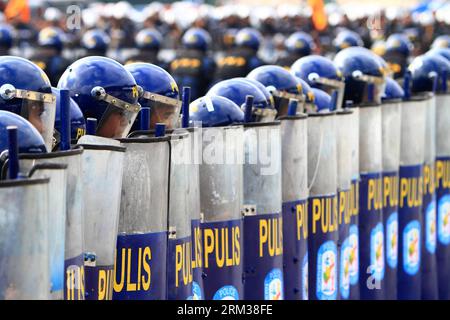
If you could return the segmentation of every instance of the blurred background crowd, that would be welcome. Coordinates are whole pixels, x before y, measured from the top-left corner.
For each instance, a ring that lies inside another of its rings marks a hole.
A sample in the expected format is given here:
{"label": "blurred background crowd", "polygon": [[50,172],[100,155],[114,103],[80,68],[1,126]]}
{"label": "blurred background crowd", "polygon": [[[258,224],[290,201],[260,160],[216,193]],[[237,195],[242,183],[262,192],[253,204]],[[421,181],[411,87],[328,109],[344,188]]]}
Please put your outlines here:
{"label": "blurred background crowd", "polygon": [[[123,63],[145,60],[158,65],[173,73],[173,60],[185,54],[186,44],[182,40],[187,30],[194,27],[206,30],[208,41],[201,55],[210,57],[212,67],[204,69],[201,74],[214,74],[214,68],[223,64],[223,58],[236,48],[236,34],[245,27],[259,31],[260,37],[251,54],[259,59],[255,66],[262,64],[277,64],[288,67],[302,55],[319,54],[332,57],[337,51],[351,44],[339,42],[339,34],[344,30],[350,30],[356,33],[358,43],[382,55],[386,52],[386,39],[392,34],[402,33],[412,42],[410,57],[425,53],[437,36],[450,34],[450,2],[445,0],[422,1],[416,0],[381,0],[377,1],[363,0],[293,0],[277,1],[263,0],[154,2],[145,1],[114,2],[20,0],[0,1],[2,28],[0,34],[1,54],[12,54],[30,59],[43,68],[50,77],[52,84],[56,85],[59,76],[70,63],[86,55],[105,55]],[[289,36],[298,31],[304,32],[309,37],[308,52],[300,53],[290,57]],[[154,32],[139,35],[143,29]],[[183,60],[174,67],[183,66]]]}

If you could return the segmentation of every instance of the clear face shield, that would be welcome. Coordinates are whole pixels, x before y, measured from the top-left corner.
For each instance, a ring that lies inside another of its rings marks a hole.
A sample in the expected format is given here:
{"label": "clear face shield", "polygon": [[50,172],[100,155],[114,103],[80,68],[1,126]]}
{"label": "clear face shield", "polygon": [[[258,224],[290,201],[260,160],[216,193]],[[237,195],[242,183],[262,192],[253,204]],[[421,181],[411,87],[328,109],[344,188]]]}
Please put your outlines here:
{"label": "clear face shield", "polygon": [[168,129],[172,129],[177,127],[180,119],[180,113],[182,101],[154,93],[146,91],[142,91],[139,98],[147,100],[150,108],[150,128],[155,128],[157,123],[164,123]]}
{"label": "clear face shield", "polygon": [[313,83],[319,84],[323,87],[322,89],[332,97],[334,106],[335,106],[336,110],[340,109],[343,103],[345,88],[345,82],[337,80],[321,77],[316,73],[312,73],[308,75],[308,80]]}
{"label": "clear face shield", "polygon": [[10,84],[5,84],[0,87],[0,97],[4,100],[21,99],[22,103],[20,110],[20,115],[31,123],[38,131],[42,136],[45,142],[48,153],[51,151],[54,145],[54,141],[53,137],[56,109],[56,97],[51,93],[44,93],[19,89]]}
{"label": "clear face shield", "polygon": [[97,131],[97,135],[102,137],[118,139],[119,138],[125,138],[128,134],[141,108],[140,103],[132,104],[117,98],[116,98],[106,93],[105,89],[101,87],[94,87],[91,92],[91,95],[96,99],[108,103],[106,110],[98,123]]}
{"label": "clear face shield", "polygon": [[305,102],[305,96],[301,94],[296,94],[278,90],[273,87],[267,87],[274,99],[274,104],[277,110],[278,117],[287,115],[290,100],[293,99],[297,100],[299,105],[297,113],[301,113],[304,112]]}
{"label": "clear face shield", "polygon": [[[277,110],[275,109],[269,108],[265,108],[253,107],[252,110],[252,121],[255,122],[270,122],[274,121],[277,115]],[[245,112],[245,105],[244,103],[241,107],[241,111]]]}
{"label": "clear face shield", "polygon": [[385,89],[385,77],[378,77],[364,74],[358,70],[353,72],[352,77],[356,80],[363,82],[366,84],[363,89],[363,91],[361,94],[362,100],[361,98],[362,103],[370,103],[381,104],[382,100],[382,96],[384,95]]}

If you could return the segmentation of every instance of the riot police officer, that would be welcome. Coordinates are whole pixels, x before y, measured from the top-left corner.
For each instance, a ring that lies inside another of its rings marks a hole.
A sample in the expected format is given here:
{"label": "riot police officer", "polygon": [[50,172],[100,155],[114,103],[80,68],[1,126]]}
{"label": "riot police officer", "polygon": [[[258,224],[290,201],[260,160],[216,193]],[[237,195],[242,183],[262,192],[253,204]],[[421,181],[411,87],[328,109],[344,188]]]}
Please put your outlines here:
{"label": "riot police officer", "polygon": [[48,76],[53,86],[56,85],[60,77],[71,62],[62,56],[62,52],[64,45],[64,34],[62,30],[56,27],[46,27],[39,32],[38,43],[39,47],[36,53],[31,56],[30,60],[37,64],[41,68],[43,69]]}
{"label": "riot police officer", "polygon": [[383,56],[384,60],[386,61],[391,72],[392,72],[395,79],[402,78],[408,64],[408,59],[413,49],[413,45],[405,35],[401,34],[391,34],[386,41],[386,51]]}
{"label": "riot police officer", "polygon": [[257,30],[250,28],[244,28],[237,33],[235,39],[236,47],[223,57],[218,60],[217,65],[217,69],[214,78],[214,82],[216,82],[237,77],[245,77],[249,72],[258,67],[265,64],[265,62],[257,56],[262,40],[262,36]]}
{"label": "riot police officer", "polygon": [[162,61],[158,58],[158,54],[160,49],[162,39],[162,35],[158,31],[154,29],[147,28],[138,32],[135,37],[135,44],[138,49],[138,53],[131,56],[126,60],[125,65],[132,63],[138,62],[142,62],[154,64],[164,68],[166,68]]}
{"label": "riot police officer", "polygon": [[283,67],[289,69],[292,64],[297,60],[305,56],[312,54],[316,47],[313,38],[308,34],[304,32],[295,32],[286,39],[284,44],[286,51],[284,55],[278,58],[275,64]]}
{"label": "riot police officer", "polygon": [[111,40],[109,36],[103,31],[99,29],[93,29],[86,32],[83,36],[81,40],[81,44],[85,51],[84,56],[106,56],[109,45]]}
{"label": "riot police officer", "polygon": [[203,29],[197,28],[191,28],[184,33],[181,42],[183,48],[177,53],[175,59],[169,64],[169,72],[174,78],[177,84],[183,87],[187,86],[191,88],[191,96],[192,100],[196,99],[205,94],[211,83],[214,72],[215,66],[214,60],[208,56],[208,50],[211,42],[211,38],[208,32]]}
{"label": "riot police officer", "polygon": [[65,72],[58,83],[58,88],[68,89],[72,98],[79,106],[82,111],[85,118],[94,118],[98,120],[97,135],[108,138],[122,138],[127,136],[141,107],[138,102],[139,91],[133,76],[119,63],[109,58],[96,56],[92,56],[83,58],[73,63]]}
{"label": "riot police officer", "polygon": [[[179,99],[179,91],[178,86],[173,77],[165,70],[153,64],[147,63],[132,63],[125,67],[133,76],[137,83],[143,90],[140,95],[139,102],[141,106],[150,108],[150,117],[149,121],[151,129],[154,129],[157,123],[165,123],[167,128],[171,129],[175,128],[178,123],[181,106],[181,102]],[[142,114],[140,114],[132,130],[137,130]]]}
{"label": "riot police officer", "polygon": [[349,47],[358,46],[363,47],[364,43],[362,39],[359,35],[359,34],[353,31],[347,30],[346,29],[339,32],[333,42],[336,52],[338,52],[341,50]]}
{"label": "riot police officer", "polygon": [[28,60],[19,57],[9,56],[1,56],[0,61],[0,109],[15,113],[25,118],[32,123],[44,139],[48,151],[51,151],[53,143],[53,136],[55,116],[55,107],[56,99],[52,94],[50,82],[46,74],[35,64]]}

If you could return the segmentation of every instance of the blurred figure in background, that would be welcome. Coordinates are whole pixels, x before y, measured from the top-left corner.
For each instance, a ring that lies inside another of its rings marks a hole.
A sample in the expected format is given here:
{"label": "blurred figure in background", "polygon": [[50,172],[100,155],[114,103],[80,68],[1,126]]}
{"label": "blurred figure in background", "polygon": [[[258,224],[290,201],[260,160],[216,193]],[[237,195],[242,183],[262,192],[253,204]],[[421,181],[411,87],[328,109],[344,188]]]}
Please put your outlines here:
{"label": "blurred figure in background", "polygon": [[258,51],[261,45],[262,37],[260,33],[256,29],[250,28],[243,28],[236,35],[235,41],[236,45],[234,49],[230,50],[228,54],[218,60],[217,65],[217,69],[214,78],[214,82],[216,83],[223,80],[239,77],[244,77],[252,70],[266,63],[262,59],[258,57]]}
{"label": "blurred figure in background", "polygon": [[285,40],[285,54],[278,58],[275,64],[283,67],[289,69],[292,64],[296,61],[301,58],[312,54],[316,48],[313,38],[305,32],[295,32]]}
{"label": "blurred figure in background", "polygon": [[162,40],[162,36],[157,30],[148,28],[139,31],[135,37],[135,44],[138,50],[138,53],[131,56],[125,61],[125,64],[128,64],[136,62],[144,62],[154,64],[166,69],[168,68],[163,63],[158,57],[158,55],[161,45]]}
{"label": "blurred figure in background", "polygon": [[174,78],[176,82],[181,88],[186,86],[191,87],[191,99],[192,101],[206,94],[207,91],[211,84],[213,73],[214,75],[215,64],[213,59],[208,54],[208,52],[211,42],[210,34],[203,29],[197,28],[191,28],[185,32],[181,40],[182,48],[183,49],[177,50],[176,56],[170,64],[169,67],[169,72]]}
{"label": "blurred figure in background", "polygon": [[64,47],[64,34],[62,30],[56,27],[47,27],[42,29],[38,37],[38,45],[39,47],[33,55],[29,59],[41,68],[48,76],[53,87],[56,86],[60,77],[70,64],[70,62],[61,55]]}

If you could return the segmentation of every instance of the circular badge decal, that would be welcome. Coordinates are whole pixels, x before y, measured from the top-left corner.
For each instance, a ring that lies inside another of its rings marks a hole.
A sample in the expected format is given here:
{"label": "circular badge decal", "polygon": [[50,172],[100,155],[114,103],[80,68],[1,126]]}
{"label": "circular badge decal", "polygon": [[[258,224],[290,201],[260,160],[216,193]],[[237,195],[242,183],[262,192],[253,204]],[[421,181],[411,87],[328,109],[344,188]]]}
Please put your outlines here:
{"label": "circular badge decal", "polygon": [[238,291],[234,286],[228,285],[226,286],[224,286],[217,291],[216,292],[213,297],[213,300],[239,300],[239,295]]}
{"label": "circular badge decal", "polygon": [[396,268],[398,263],[398,213],[394,212],[388,217],[386,224],[386,257],[387,263],[390,268]]}
{"label": "circular badge decal", "polygon": [[349,251],[350,249],[349,256],[349,265],[350,285],[356,285],[359,280],[359,238],[358,227],[355,225],[351,225],[349,231]]}
{"label": "circular badge decal", "polygon": [[420,226],[419,221],[415,220],[408,223],[403,232],[403,267],[405,272],[410,275],[414,275],[418,272],[420,265]]}
{"label": "circular badge decal", "polygon": [[283,274],[281,270],[277,268],[276,268],[272,270],[266,275],[264,282],[264,296],[265,300],[282,300],[284,299],[283,292]]}
{"label": "circular badge decal", "polygon": [[371,273],[375,280],[381,281],[384,277],[385,266],[384,259],[385,261],[384,254],[384,232],[382,223],[378,223],[376,227],[372,229],[370,239],[371,272]]}
{"label": "circular badge decal", "polygon": [[318,299],[323,300],[332,300],[336,299],[337,295],[337,251],[336,244],[332,241],[328,241],[321,245],[318,251],[317,260],[317,271],[316,294]]}
{"label": "circular badge decal", "polygon": [[438,236],[439,242],[445,245],[450,244],[450,195],[446,195],[439,199],[438,210]]}
{"label": "circular badge decal", "polygon": [[437,237],[436,214],[436,209],[435,200],[433,197],[433,199],[426,209],[425,224],[425,245],[427,250],[430,254],[434,254],[436,250],[437,241]]}

